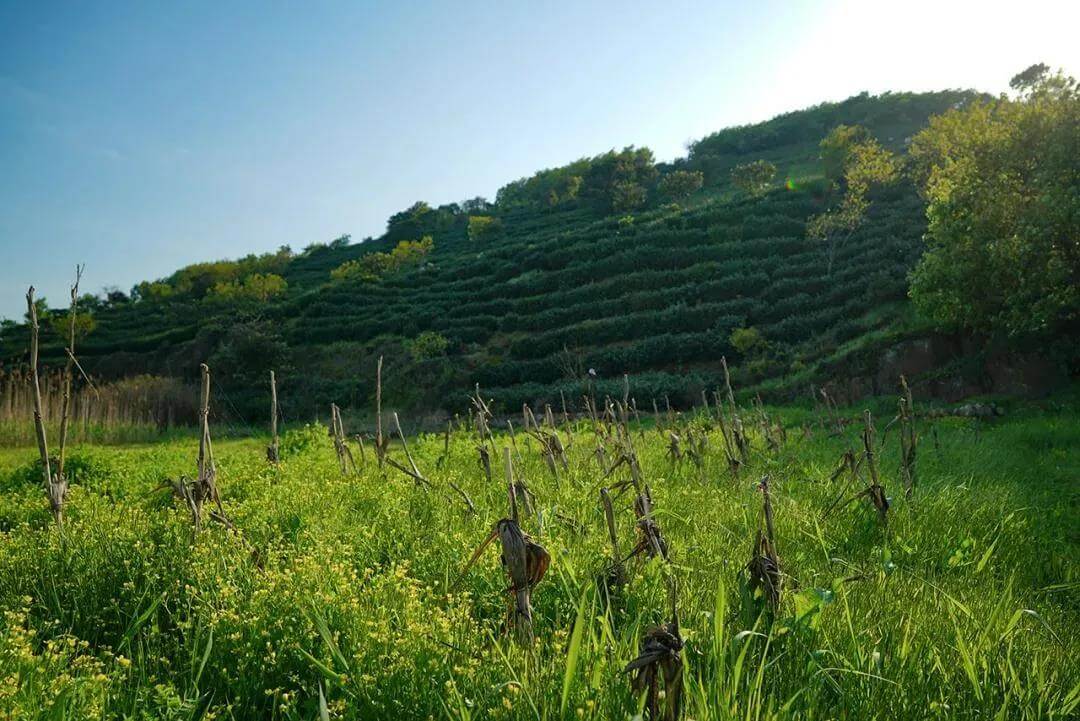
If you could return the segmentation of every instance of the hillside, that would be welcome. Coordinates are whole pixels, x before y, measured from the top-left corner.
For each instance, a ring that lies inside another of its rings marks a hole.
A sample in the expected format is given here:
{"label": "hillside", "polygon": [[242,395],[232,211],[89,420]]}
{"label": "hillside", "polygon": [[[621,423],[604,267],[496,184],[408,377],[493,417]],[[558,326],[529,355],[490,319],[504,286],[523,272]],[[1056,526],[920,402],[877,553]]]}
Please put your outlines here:
{"label": "hillside", "polygon": [[[194,266],[125,294],[85,301],[97,326],[80,344],[80,361],[91,375],[107,380],[145,373],[191,379],[204,359],[210,363],[232,409],[241,416],[264,416],[266,371],[278,370],[287,417],[306,417],[331,401],[357,408],[371,404],[376,358],[385,355],[386,402],[399,407],[461,409],[463,395],[477,382],[507,410],[529,402],[579,398],[592,368],[601,387],[631,373],[638,400],[669,396],[673,404],[687,404],[718,379],[720,358],[726,354],[742,387],[781,377],[812,377],[820,364],[868,339],[898,331],[907,319],[907,274],[921,254],[925,211],[913,188],[900,183],[874,195],[867,221],[839,248],[831,275],[819,242],[807,237],[806,221],[827,206],[818,142],[837,124],[862,125],[885,146],[897,151],[930,117],[975,96],[972,92],[866,95],[789,114],[755,125],[723,130],[692,144],[686,159],[655,165],[647,149],[626,149],[540,173],[505,186],[493,204],[480,199],[432,208],[422,202],[390,218],[385,235],[354,244],[345,239],[292,252]],[[768,190],[758,196],[732,186],[731,168],[757,160],[769,160],[778,170]],[[0,337],[0,356],[14,366],[25,358],[26,328],[8,326]],[[704,185],[676,201],[666,178],[700,171]],[[58,334],[43,334],[43,361],[57,365],[63,354]],[[418,241],[428,236],[433,248],[405,247],[400,262],[390,253],[402,241]],[[737,329],[747,329],[740,344],[732,341]]]}

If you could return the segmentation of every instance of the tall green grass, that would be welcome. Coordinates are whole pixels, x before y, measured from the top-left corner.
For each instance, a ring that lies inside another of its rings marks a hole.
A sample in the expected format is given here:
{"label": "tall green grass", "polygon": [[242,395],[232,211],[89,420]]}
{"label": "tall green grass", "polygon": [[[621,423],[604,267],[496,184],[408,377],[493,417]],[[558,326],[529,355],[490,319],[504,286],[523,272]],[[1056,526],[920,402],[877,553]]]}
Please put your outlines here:
{"label": "tall green grass", "polygon": [[[33,448],[0,449],[0,718],[266,719],[373,718],[527,719],[632,718],[644,707],[622,672],[648,628],[667,620],[667,593],[659,561],[631,563],[632,581],[611,603],[597,585],[610,555],[597,495],[602,472],[591,456],[591,437],[582,430],[572,440],[569,472],[554,480],[532,442],[516,438],[523,458],[517,468],[537,495],[540,517],[525,517],[522,525],[552,553],[552,568],[533,594],[536,647],[522,650],[505,635],[507,581],[493,549],[459,582],[467,555],[506,511],[505,487],[485,482],[472,440],[457,434],[441,466],[442,437],[430,434],[409,442],[418,464],[439,488],[451,479],[469,492],[480,512],[473,518],[439,492],[429,493],[390,469],[380,474],[370,456],[360,477],[341,477],[329,440],[316,435],[273,468],[264,461],[265,439],[224,441],[215,446],[225,510],[258,552],[216,524],[192,541],[186,513],[158,488],[164,479],[194,472],[196,441],[187,438],[129,447],[76,447],[71,454],[77,473],[60,533],[54,526],[33,468]],[[854,440],[789,432],[789,443],[775,456],[759,451],[739,480],[728,475],[715,431],[704,468],[670,462],[663,437],[649,429],[638,450],[673,557],[684,645],[687,719],[1067,719],[1080,709],[1080,549],[1076,481],[1080,476],[1080,416],[1074,408],[1027,409],[989,424],[948,418],[936,422],[938,443],[922,422],[918,487],[908,503],[898,484],[899,440],[890,434],[879,460],[893,503],[887,528],[860,502],[824,517],[823,512],[844,488],[827,480],[840,455]],[[786,580],[781,610],[770,620],[745,598],[744,573],[761,508],[755,481],[767,472],[773,488],[779,553]],[[619,531],[629,549],[633,521],[625,497],[617,504]],[[805,411],[777,411],[790,422],[806,418]],[[581,534],[564,517],[585,524]]]}

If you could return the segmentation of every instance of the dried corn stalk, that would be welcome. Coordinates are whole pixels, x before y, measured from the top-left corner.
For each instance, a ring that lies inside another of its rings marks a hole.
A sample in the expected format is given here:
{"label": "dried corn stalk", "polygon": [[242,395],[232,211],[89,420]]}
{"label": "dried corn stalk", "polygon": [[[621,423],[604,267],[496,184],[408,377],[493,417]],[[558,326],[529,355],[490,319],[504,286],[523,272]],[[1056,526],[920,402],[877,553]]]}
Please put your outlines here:
{"label": "dried corn stalk", "polygon": [[823,386],[820,391],[824,404],[826,410],[830,415],[834,430],[834,434],[838,436],[843,435],[843,420],[839,417],[838,407],[834,399],[829,394]]}
{"label": "dried corn stalk", "polygon": [[531,599],[531,593],[547,572],[551,559],[547,550],[522,531],[519,521],[516,498],[512,488],[508,488],[512,517],[499,520],[489,536],[481,543],[462,571],[461,578],[472,567],[492,540],[499,538],[501,545],[501,561],[509,580],[508,593],[511,597],[508,624],[514,631],[515,638],[523,645],[531,646],[534,638]]}
{"label": "dried corn stalk", "polygon": [[198,470],[197,478],[192,482],[181,476],[174,490],[186,503],[192,516],[193,533],[197,534],[201,530],[203,505],[209,500],[216,506],[217,516],[227,522],[216,484],[216,467],[214,461],[209,425],[210,373],[207,364],[200,364],[202,380],[200,410],[201,433],[197,466]]}
{"label": "dried corn stalk", "polygon": [[546,464],[557,482],[559,478],[559,466],[566,472],[569,467],[564,446],[558,432],[552,423],[549,428],[545,428],[536,422],[536,418],[528,406],[524,406],[523,412],[526,417],[526,431],[539,442],[542,456]]}
{"label": "dried corn stalk", "polygon": [[873,448],[875,431],[871,414],[869,410],[864,410],[864,430],[863,434],[866,462],[870,477],[871,483],[866,492],[878,512],[880,520],[884,523],[887,519],[887,512],[889,508],[889,502],[885,494],[885,490],[880,482]]}
{"label": "dried corn stalk", "polygon": [[610,592],[618,591],[627,581],[625,569],[624,560],[620,554],[614,514],[614,509],[609,490],[601,487],[600,492],[601,503],[612,548],[612,555],[611,562],[604,580],[606,589]]}
{"label": "dried corn stalk", "polygon": [[747,567],[751,589],[762,594],[771,610],[775,612],[779,606],[781,595],[781,575],[779,559],[776,551],[773,513],[767,475],[758,484],[763,496],[763,514],[764,528],[759,527],[756,532],[752,557]]}
{"label": "dried corn stalk", "polygon": [[538,524],[541,518],[536,514],[534,501],[535,497],[523,479],[515,477],[511,456],[509,448],[504,447],[504,468],[512,503],[523,507],[529,515],[537,515]]}
{"label": "dried corn stalk", "polygon": [[671,460],[673,462],[678,462],[682,460],[683,454],[680,437],[674,431],[668,431],[668,448],[666,454]]}
{"label": "dried corn stalk", "polygon": [[342,420],[340,409],[337,405],[332,403],[331,406],[331,422],[332,426],[331,430],[335,451],[339,461],[340,468],[342,475],[347,475],[350,471],[355,474],[358,471],[350,449],[347,443]]}
{"label": "dried corn stalk", "polygon": [[624,673],[636,672],[631,685],[636,693],[646,693],[645,705],[649,718],[655,721],[676,721],[682,713],[683,665],[681,654],[684,644],[680,631],[675,596],[674,583],[671,587],[671,621],[649,631],[641,641],[639,655],[624,668]]}
{"label": "dried corn stalk", "polygon": [[889,502],[879,478],[874,449],[874,439],[875,433],[872,418],[869,410],[865,410],[863,438],[864,451],[861,458],[856,461],[853,454],[850,450],[842,457],[840,465],[832,475],[832,479],[838,478],[846,468],[850,470],[852,481],[857,480],[860,467],[865,463],[870,481],[866,488],[848,498],[843,503],[839,503],[845,491],[830,506],[826,511],[826,516],[837,508],[841,508],[864,496],[870,499],[878,513],[882,523],[886,523]]}
{"label": "dried corn stalk", "polygon": [[[434,484],[423,475],[414,460],[409,450],[407,442],[399,421],[398,415],[395,411],[393,417],[395,428],[401,441],[403,449],[410,467],[408,469],[388,455],[384,460],[386,464],[398,470],[413,479],[417,486],[430,490],[434,488]],[[465,505],[468,512],[473,515],[476,511],[475,506],[466,492],[459,486],[452,481],[447,481],[447,483]]]}
{"label": "dried corn stalk", "polygon": [[750,445],[735,401],[730,380],[730,375],[726,359],[723,355],[721,360],[727,396],[730,408],[730,430],[732,442],[739,454],[739,460],[744,466],[749,460]]}
{"label": "dried corn stalk", "polygon": [[475,395],[470,398],[476,413],[471,415],[478,435],[477,448],[480,464],[489,483],[492,481],[491,454],[494,450],[494,439],[489,426],[489,422],[493,415],[488,405],[483,399],[480,393],[479,383],[475,385]]}
{"label": "dried corn stalk", "polygon": [[918,440],[915,423],[915,415],[912,394],[905,377],[901,376],[901,384],[904,394],[899,401],[901,460],[901,475],[906,497],[911,498],[916,481],[916,455]]}

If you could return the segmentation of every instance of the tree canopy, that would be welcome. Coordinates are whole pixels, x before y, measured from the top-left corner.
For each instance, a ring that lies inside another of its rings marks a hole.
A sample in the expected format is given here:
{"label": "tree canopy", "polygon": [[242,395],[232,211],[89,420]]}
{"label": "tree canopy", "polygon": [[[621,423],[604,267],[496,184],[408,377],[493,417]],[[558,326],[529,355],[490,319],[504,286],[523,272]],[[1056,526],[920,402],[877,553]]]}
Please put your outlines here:
{"label": "tree canopy", "polygon": [[911,144],[912,172],[927,203],[928,249],[912,274],[911,297],[919,310],[940,325],[1014,337],[1050,333],[1080,319],[1080,92],[1076,80],[1061,73],[1051,74],[1045,65],[1034,65],[1013,78],[1011,85],[1016,94],[973,104],[932,118],[928,127],[915,136]]}
{"label": "tree canopy", "polygon": [[760,196],[769,190],[777,171],[776,167],[773,163],[763,160],[759,160],[737,165],[731,172],[732,183],[740,190],[752,196]]}
{"label": "tree canopy", "polygon": [[675,170],[664,175],[658,184],[658,191],[665,198],[678,201],[683,200],[702,188],[704,181],[704,174],[700,171]]}
{"label": "tree canopy", "polygon": [[374,282],[407,266],[419,264],[433,249],[434,243],[431,236],[424,236],[419,241],[401,240],[390,252],[376,252],[368,253],[355,260],[346,261],[330,272],[331,279],[336,281],[355,280],[366,282]]}
{"label": "tree canopy", "polygon": [[862,223],[870,204],[869,194],[872,187],[889,183],[898,177],[901,163],[892,153],[881,146],[864,128],[841,125],[833,129],[821,142],[822,159],[831,194],[842,191],[841,200],[826,211],[811,218],[807,226],[808,236],[823,241],[828,262],[828,271],[831,275],[837,249]]}

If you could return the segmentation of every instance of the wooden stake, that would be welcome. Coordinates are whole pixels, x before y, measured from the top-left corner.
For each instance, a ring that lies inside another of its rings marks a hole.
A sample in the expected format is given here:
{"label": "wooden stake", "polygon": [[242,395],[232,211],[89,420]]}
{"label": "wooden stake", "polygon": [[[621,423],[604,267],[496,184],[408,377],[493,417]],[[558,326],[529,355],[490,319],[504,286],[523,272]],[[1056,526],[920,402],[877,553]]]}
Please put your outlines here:
{"label": "wooden stake", "polygon": [[278,415],[278,406],[275,371],[271,370],[270,373],[271,398],[271,434],[272,438],[270,446],[267,449],[267,458],[270,463],[278,464],[279,458]]}
{"label": "wooden stake", "polygon": [[72,382],[75,360],[76,323],[77,313],[78,290],[84,266],[76,265],[76,282],[72,285],[70,294],[69,335],[67,351],[68,359],[64,370],[60,428],[59,433],[59,450],[57,468],[57,476],[65,479],[65,464]]}
{"label": "wooden stake", "polygon": [[51,509],[57,525],[62,527],[64,495],[66,495],[67,483],[65,479],[53,476],[48,450],[43,415],[40,382],[38,367],[39,345],[39,327],[34,299],[34,289],[31,285],[26,295],[31,335],[30,346],[31,387],[34,411],[35,432],[43,468],[43,485],[50,502]]}
{"label": "wooden stake", "polygon": [[375,450],[380,470],[383,466],[387,446],[383,436],[382,427],[382,376],[383,356],[379,356],[377,364],[376,393],[376,446]]}

